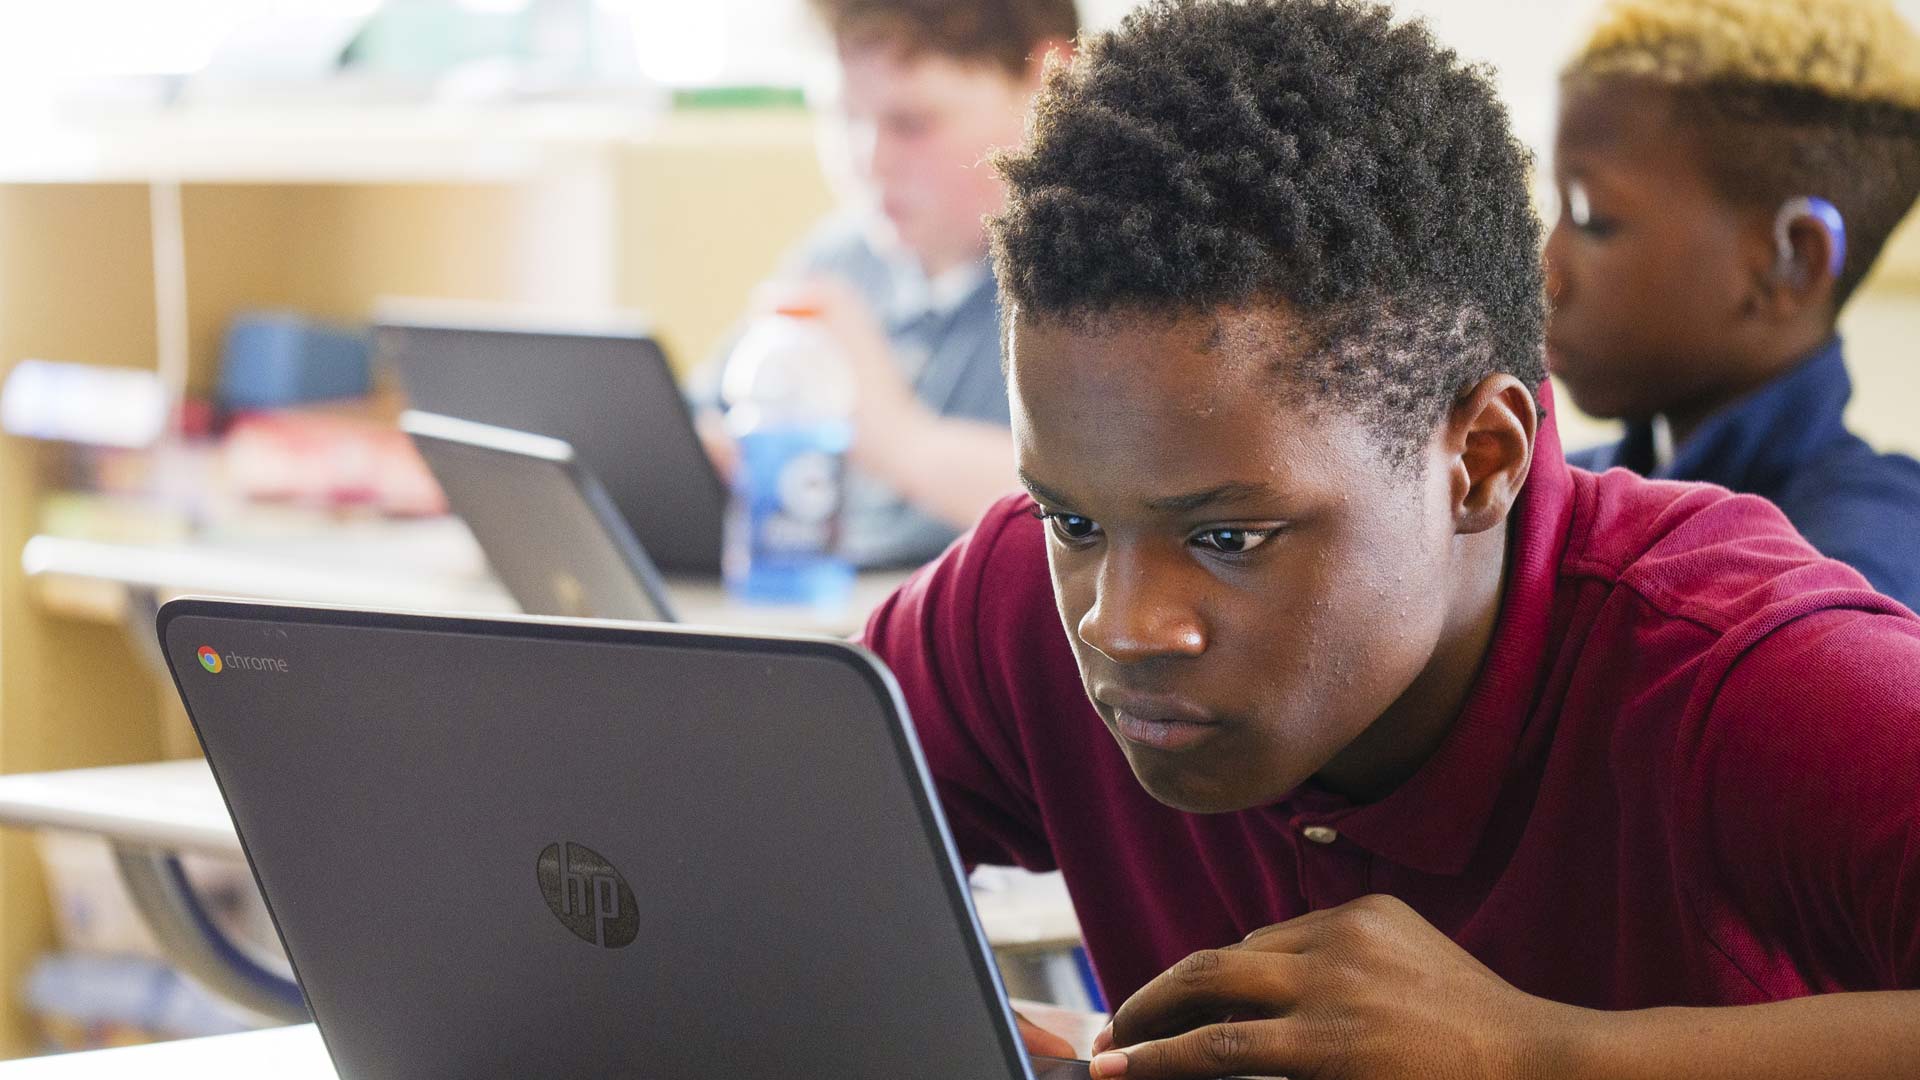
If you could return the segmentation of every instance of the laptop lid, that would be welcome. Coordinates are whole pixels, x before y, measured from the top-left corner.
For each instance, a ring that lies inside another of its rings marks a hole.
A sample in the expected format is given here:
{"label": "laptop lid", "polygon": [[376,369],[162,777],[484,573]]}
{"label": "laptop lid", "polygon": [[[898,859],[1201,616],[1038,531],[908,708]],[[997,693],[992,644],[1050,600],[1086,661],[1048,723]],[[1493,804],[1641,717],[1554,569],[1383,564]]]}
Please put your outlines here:
{"label": "laptop lid", "polygon": [[[162,647],[321,1032],[344,1080],[502,1077],[1031,1077],[896,684],[872,654],[843,641],[602,623],[423,616],[187,599],[165,604],[157,621]],[[1084,1065],[1049,1065],[1041,1077],[1086,1077]]]}
{"label": "laptop lid", "polygon": [[454,512],[465,520],[503,584],[527,614],[639,621],[676,621],[666,587],[646,553],[595,478],[564,441],[415,410],[404,413],[399,420],[439,482]]}
{"label": "laptop lid", "polygon": [[658,342],[639,328],[608,325],[583,328],[524,326],[424,308],[417,311],[389,306],[377,326],[381,352],[397,366],[413,408],[567,441],[604,488],[654,562],[666,571],[718,575],[727,490],[699,443],[688,408]]}

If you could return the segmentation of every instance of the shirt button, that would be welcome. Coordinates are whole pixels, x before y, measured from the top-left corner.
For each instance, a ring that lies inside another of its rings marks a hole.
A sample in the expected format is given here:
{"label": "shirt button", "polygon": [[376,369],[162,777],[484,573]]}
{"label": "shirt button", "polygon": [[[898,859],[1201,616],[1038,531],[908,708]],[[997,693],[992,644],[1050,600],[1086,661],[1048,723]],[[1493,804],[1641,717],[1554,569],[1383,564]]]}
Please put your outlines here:
{"label": "shirt button", "polygon": [[1331,827],[1316,825],[1303,828],[1302,833],[1305,839],[1314,843],[1324,845],[1331,844],[1338,839],[1338,832]]}

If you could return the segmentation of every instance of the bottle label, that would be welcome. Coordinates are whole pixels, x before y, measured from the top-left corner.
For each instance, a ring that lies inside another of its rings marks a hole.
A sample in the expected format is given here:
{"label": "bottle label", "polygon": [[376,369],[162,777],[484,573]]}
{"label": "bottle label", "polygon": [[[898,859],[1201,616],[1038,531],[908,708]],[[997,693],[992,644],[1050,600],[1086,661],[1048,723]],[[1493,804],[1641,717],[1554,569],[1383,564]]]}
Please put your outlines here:
{"label": "bottle label", "polygon": [[836,578],[849,572],[839,552],[845,479],[846,424],[827,424],[754,431],[739,438],[740,466],[728,530],[727,575],[738,590],[757,597],[810,601],[816,577]]}

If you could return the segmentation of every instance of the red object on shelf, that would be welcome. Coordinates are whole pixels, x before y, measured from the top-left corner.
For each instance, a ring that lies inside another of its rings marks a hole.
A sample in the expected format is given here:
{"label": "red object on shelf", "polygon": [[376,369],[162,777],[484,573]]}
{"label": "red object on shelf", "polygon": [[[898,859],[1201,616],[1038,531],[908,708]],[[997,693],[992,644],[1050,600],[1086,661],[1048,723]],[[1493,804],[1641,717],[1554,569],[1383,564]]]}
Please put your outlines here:
{"label": "red object on shelf", "polygon": [[373,421],[314,413],[274,412],[241,414],[231,423],[221,453],[224,476],[234,493],[244,498],[332,508],[366,507],[394,516],[429,516],[447,513],[447,504],[431,474],[404,433]]}

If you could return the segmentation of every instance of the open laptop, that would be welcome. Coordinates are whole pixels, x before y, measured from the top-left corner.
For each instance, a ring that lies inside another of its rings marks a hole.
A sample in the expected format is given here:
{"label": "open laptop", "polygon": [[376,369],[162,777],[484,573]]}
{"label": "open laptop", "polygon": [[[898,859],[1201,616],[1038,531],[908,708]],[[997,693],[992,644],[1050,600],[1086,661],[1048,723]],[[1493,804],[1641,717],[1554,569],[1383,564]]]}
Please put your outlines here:
{"label": "open laptop", "polygon": [[818,1077],[1085,1080],[1086,1064],[1027,1060],[896,684],[876,657],[844,641],[580,621],[426,616],[190,599],[168,602],[157,617],[161,645],[317,1024],[342,1079]]}
{"label": "open laptop", "polygon": [[527,614],[643,621],[675,621],[673,607],[658,571],[598,482],[564,441],[419,411],[407,411],[399,421],[431,469],[455,513],[465,520],[502,583]]}
{"label": "open laptop", "polygon": [[461,306],[387,303],[377,326],[380,353],[397,367],[413,408],[566,441],[595,475],[652,559],[667,572],[718,575],[727,489],[699,443],[688,406],[658,343],[639,324],[616,321],[567,325],[522,322],[505,313]]}

